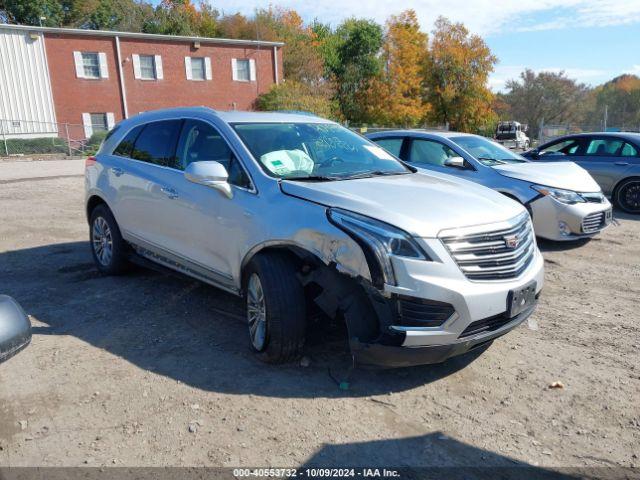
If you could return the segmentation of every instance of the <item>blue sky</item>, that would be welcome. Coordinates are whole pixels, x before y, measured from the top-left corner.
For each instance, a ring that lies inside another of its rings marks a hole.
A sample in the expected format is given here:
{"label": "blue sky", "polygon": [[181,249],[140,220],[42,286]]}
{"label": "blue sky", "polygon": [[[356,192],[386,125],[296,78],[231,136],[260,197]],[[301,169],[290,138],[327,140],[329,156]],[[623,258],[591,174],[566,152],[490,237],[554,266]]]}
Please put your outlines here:
{"label": "blue sky", "polygon": [[329,0],[311,1],[283,0],[278,2],[259,0],[229,0],[214,2],[215,7],[227,13],[239,12],[249,15],[256,9],[270,5],[296,9],[308,22],[314,18],[337,25],[342,19],[352,16],[372,18],[382,23],[390,15],[409,8],[415,9],[425,32],[431,30],[433,21],[440,15],[462,22],[473,32],[482,36],[500,60],[490,80],[490,86],[495,90],[501,90],[506,80],[516,77],[526,67],[537,71],[550,70],[554,71],[565,70],[568,75],[588,84],[596,85],[623,73],[640,73],[640,0],[405,0],[401,2],[390,2],[386,0]]}

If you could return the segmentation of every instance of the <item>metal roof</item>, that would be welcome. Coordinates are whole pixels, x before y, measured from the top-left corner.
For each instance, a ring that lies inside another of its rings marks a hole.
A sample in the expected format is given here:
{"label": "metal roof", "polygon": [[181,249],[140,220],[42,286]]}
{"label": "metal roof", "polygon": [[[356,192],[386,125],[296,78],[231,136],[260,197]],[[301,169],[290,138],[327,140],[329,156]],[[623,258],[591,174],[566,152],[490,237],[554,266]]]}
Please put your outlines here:
{"label": "metal roof", "polygon": [[179,36],[141,33],[133,32],[126,32],[99,30],[77,29],[49,27],[42,27],[23,25],[0,24],[0,29],[6,29],[23,31],[70,35],[116,37],[142,39],[160,41],[195,42],[215,44],[237,45],[259,47],[280,47],[285,44],[281,42],[218,38]]}

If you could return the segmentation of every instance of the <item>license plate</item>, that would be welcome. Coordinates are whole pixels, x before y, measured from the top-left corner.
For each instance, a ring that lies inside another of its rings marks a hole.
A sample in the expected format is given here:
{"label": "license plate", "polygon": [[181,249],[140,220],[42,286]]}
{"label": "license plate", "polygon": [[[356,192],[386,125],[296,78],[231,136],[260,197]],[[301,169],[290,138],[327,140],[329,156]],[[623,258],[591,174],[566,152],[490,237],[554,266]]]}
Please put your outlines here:
{"label": "license plate", "polygon": [[509,318],[515,317],[535,304],[536,298],[536,282],[534,281],[519,289],[511,290],[508,295],[507,304],[507,313]]}
{"label": "license plate", "polygon": [[605,225],[608,225],[612,220],[612,209],[609,209],[605,211]]}

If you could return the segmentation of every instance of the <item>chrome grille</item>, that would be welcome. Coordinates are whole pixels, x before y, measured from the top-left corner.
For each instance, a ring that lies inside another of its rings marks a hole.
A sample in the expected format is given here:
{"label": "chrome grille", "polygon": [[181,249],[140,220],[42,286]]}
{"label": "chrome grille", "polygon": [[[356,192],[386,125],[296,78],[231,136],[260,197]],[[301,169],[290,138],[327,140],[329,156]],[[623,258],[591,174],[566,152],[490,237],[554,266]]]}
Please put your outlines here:
{"label": "chrome grille", "polygon": [[591,233],[596,232],[603,228],[605,223],[605,212],[597,212],[586,215],[583,219],[582,222],[582,233]]}
{"label": "chrome grille", "polygon": [[[440,238],[466,277],[472,280],[504,280],[518,277],[527,267],[533,259],[535,248],[535,238],[528,215],[523,215],[515,220],[511,226],[485,232],[464,234],[443,232]],[[517,238],[516,245],[511,242]]]}

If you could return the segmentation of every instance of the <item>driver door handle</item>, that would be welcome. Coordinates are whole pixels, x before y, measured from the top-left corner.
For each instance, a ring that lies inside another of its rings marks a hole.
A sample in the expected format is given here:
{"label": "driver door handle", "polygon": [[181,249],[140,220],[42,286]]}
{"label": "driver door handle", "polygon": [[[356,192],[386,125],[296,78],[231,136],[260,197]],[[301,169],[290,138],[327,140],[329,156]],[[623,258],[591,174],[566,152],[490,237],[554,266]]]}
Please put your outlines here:
{"label": "driver door handle", "polygon": [[161,187],[161,192],[171,199],[175,199],[179,197],[178,193],[174,189],[167,187]]}
{"label": "driver door handle", "polygon": [[111,170],[116,177],[118,177],[124,174],[124,170],[122,168],[118,167],[112,167]]}
{"label": "driver door handle", "polygon": [[613,163],[616,165],[621,166],[628,166],[629,164],[628,162],[618,161]]}

